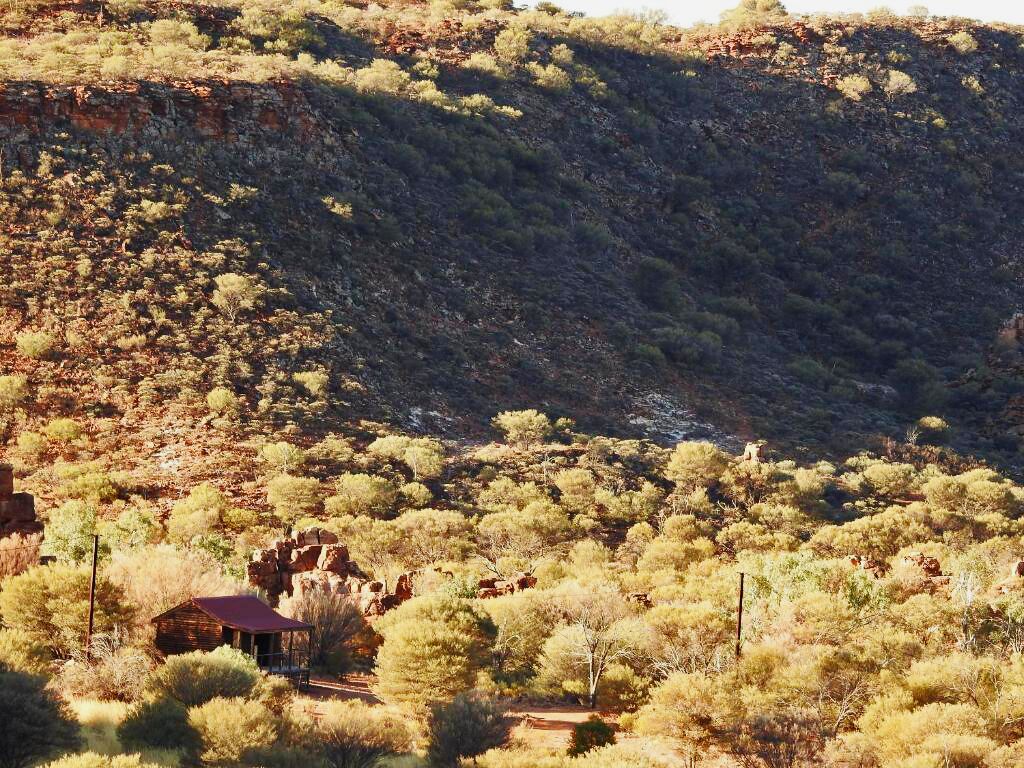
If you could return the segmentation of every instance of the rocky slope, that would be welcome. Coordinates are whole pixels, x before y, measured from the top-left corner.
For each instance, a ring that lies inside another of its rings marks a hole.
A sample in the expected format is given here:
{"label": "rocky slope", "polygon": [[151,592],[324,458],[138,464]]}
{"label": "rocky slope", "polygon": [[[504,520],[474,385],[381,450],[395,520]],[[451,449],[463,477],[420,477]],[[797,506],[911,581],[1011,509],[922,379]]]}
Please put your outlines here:
{"label": "rocky slope", "polygon": [[[470,7],[454,14],[420,3],[373,7],[334,3],[268,8],[257,4],[104,6],[66,2],[5,10],[0,43],[0,375],[24,377],[26,392],[8,407],[8,452],[27,473],[55,458],[127,470],[126,487],[175,495],[208,476],[240,481],[250,475],[254,444],[278,432],[302,444],[330,432],[376,434],[361,418],[457,437],[477,437],[499,409],[534,406],[593,430],[738,441],[756,436],[825,455],[903,432],[921,414],[951,420],[956,445],[1014,467],[1019,439],[1003,413],[1020,379],[986,357],[999,330],[1021,303],[1022,31],[943,20],[792,19],[738,33],[709,29],[682,31],[634,18],[598,20]],[[66,417],[83,432],[53,437]]]}

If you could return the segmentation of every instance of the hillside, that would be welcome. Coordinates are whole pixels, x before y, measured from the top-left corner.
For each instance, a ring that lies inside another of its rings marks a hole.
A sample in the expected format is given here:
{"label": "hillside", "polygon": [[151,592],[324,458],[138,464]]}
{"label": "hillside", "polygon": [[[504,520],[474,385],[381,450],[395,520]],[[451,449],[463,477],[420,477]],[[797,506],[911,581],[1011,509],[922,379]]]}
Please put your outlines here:
{"label": "hillside", "polygon": [[[904,434],[919,415],[946,417],[955,447],[1014,468],[1019,440],[1004,412],[1021,386],[1019,372],[992,351],[998,333],[1022,301],[1021,31],[952,20],[784,18],[754,28],[677,30],[640,17],[576,18],[552,10],[517,13],[470,3],[462,10],[419,3],[183,4],[19,2],[5,7],[0,24],[0,152],[2,156],[0,318],[9,453],[27,473],[57,456],[126,471],[147,495],[178,495],[202,479],[248,475],[255,446],[279,433],[305,445],[332,432],[372,438],[380,429],[360,419],[456,438],[482,437],[496,411],[534,406],[590,431],[673,440],[709,436],[731,448],[756,437],[811,458],[842,455]],[[46,496],[46,473],[30,484]]]}

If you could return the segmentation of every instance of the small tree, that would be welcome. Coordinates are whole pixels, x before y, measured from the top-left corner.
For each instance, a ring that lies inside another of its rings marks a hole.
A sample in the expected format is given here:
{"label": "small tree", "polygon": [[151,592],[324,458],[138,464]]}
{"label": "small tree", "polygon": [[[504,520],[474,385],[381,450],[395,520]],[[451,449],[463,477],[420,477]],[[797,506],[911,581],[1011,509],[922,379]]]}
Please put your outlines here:
{"label": "small tree", "polygon": [[263,291],[250,277],[233,273],[226,273],[215,278],[215,288],[212,299],[213,304],[225,314],[233,323],[241,311],[254,308],[257,299]]}
{"label": "small tree", "polygon": [[[0,590],[0,612],[6,627],[23,631],[33,641],[47,648],[58,658],[68,658],[74,650],[84,646],[89,606],[90,574],[89,568],[79,568],[63,565],[53,565],[33,568],[27,572],[4,581]],[[130,624],[136,611],[125,599],[123,592],[105,577],[99,576],[96,586],[94,632],[111,632],[116,626]]]}
{"label": "small tree", "polygon": [[305,461],[305,454],[301,448],[284,441],[264,445],[260,452],[260,458],[274,471],[287,474],[301,466]]}
{"label": "small tree", "polygon": [[430,764],[436,768],[454,768],[459,765],[462,758],[473,758],[504,743],[509,735],[510,723],[504,706],[496,701],[471,692],[458,694],[450,703],[436,703],[431,706],[428,723],[429,741],[427,748],[427,757]]}
{"label": "small tree", "polygon": [[541,442],[551,434],[553,427],[548,416],[533,409],[517,411],[507,411],[499,413],[493,420],[493,425],[504,434],[509,442],[523,447],[527,447]]}
{"label": "small tree", "polygon": [[14,672],[0,672],[0,743],[0,768],[25,768],[51,755],[73,749],[79,745],[78,728],[74,719],[57,697],[47,690],[45,678]]}
{"label": "small tree", "polygon": [[567,751],[570,756],[578,756],[586,753],[593,749],[617,743],[614,729],[595,714],[589,717],[587,721],[576,724],[573,728],[569,746]]}
{"label": "small tree", "polygon": [[315,478],[309,478],[286,474],[281,474],[271,479],[267,485],[267,500],[274,508],[276,515],[287,522],[291,522],[314,513],[321,505],[320,482]]}
{"label": "small tree", "polygon": [[322,705],[314,734],[321,756],[329,768],[375,768],[382,763],[383,758],[409,750],[412,746],[412,735],[404,719],[379,707],[373,707],[358,701],[332,701]]}
{"label": "small tree", "polygon": [[441,594],[435,594],[411,599],[381,618],[373,627],[385,638],[376,658],[377,694],[386,702],[424,706],[434,702],[451,700],[459,693],[473,688],[478,672],[488,663],[495,633],[494,624],[468,600]]}

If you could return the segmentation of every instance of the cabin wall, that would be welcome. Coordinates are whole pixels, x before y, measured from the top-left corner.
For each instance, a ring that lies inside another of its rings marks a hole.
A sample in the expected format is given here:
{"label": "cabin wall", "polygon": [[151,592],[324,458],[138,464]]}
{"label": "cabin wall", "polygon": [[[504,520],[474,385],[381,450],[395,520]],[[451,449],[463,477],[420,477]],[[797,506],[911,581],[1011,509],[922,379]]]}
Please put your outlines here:
{"label": "cabin wall", "polygon": [[154,622],[156,630],[155,647],[166,655],[185,653],[196,650],[212,651],[224,643],[222,626],[196,607],[186,604]]}

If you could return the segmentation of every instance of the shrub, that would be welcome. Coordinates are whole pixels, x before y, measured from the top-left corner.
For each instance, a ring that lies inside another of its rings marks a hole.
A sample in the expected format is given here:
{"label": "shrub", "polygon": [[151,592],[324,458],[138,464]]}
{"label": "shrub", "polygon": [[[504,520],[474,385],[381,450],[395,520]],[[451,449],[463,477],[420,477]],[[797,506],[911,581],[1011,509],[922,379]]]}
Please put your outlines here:
{"label": "shrub", "polygon": [[206,400],[208,408],[212,414],[220,416],[229,416],[237,413],[239,406],[239,401],[235,394],[230,390],[224,387],[216,387],[207,394]]}
{"label": "shrub", "polygon": [[93,537],[96,532],[96,509],[90,504],[79,501],[68,501],[52,512],[46,527],[45,537],[47,549],[53,554],[60,563],[76,565],[83,563],[93,555]]}
{"label": "shrub", "polygon": [[966,54],[975,52],[978,48],[978,42],[971,34],[963,30],[947,37],[947,41],[959,54]]}
{"label": "shrub", "polygon": [[254,660],[237,649],[222,646],[211,652],[198,651],[169,657],[147,680],[146,689],[149,694],[156,697],[168,697],[187,707],[202,705],[216,698],[235,698],[249,695],[260,681],[261,674]]}
{"label": "shrub", "polygon": [[146,676],[153,667],[152,661],[143,649],[126,644],[123,633],[116,631],[108,634],[94,635],[90,646],[90,655],[87,660],[83,649],[75,649],[71,659],[62,664],[58,676],[60,687],[63,693],[80,698],[91,698],[103,701],[134,701],[141,695]]}
{"label": "shrub", "polygon": [[216,697],[188,711],[188,723],[197,733],[202,744],[199,758],[206,764],[238,765],[251,751],[271,746],[277,738],[277,725],[271,712],[260,704],[241,698],[230,698]]}
{"label": "shrub", "polygon": [[117,737],[124,746],[130,749],[180,749],[189,753],[197,752],[200,746],[199,736],[189,723],[187,709],[180,703],[170,698],[157,698],[152,700],[141,702],[133,707],[128,713],[117,729]]}
{"label": "shrub", "polygon": [[499,413],[492,421],[493,425],[503,433],[509,442],[525,447],[538,443],[549,437],[552,432],[552,425],[548,416],[533,409],[517,411],[507,411]]}
{"label": "shrub", "polygon": [[537,85],[549,90],[560,92],[570,90],[573,81],[567,72],[555,64],[544,65],[534,62],[527,64],[527,68],[532,75]]}
{"label": "shrub", "polygon": [[863,75],[853,74],[839,79],[836,83],[836,89],[845,97],[853,101],[859,101],[866,95],[872,91],[872,85],[869,79]]}
{"label": "shrub", "polygon": [[458,694],[473,687],[477,674],[489,660],[489,653],[494,635],[493,623],[468,600],[437,594],[413,598],[378,620],[373,628],[385,639],[376,658],[377,694],[386,702],[423,706],[433,702],[450,700]]}
{"label": "shrub", "polygon": [[215,278],[215,289],[212,296],[212,303],[219,309],[233,322],[242,311],[254,308],[262,290],[250,277],[233,273],[226,273]]}
{"label": "shrub", "polygon": [[382,758],[409,750],[412,746],[412,734],[403,717],[379,707],[370,706],[359,701],[330,701],[321,706],[314,733],[319,752],[329,768],[374,768],[382,764]]}
{"label": "shrub", "polygon": [[73,717],[55,695],[46,690],[46,679],[16,672],[0,672],[0,722],[4,723],[0,731],[0,768],[25,768],[55,753],[73,749],[79,745],[78,728]]}
{"label": "shrub", "polygon": [[315,397],[320,398],[324,397],[327,392],[330,380],[329,375],[321,371],[295,372],[292,377],[293,381],[305,388],[309,394]]}
{"label": "shrub", "polygon": [[439,478],[444,468],[444,450],[438,442],[426,441],[418,441],[406,449],[403,454],[403,460],[412,472],[415,480]]}
{"label": "shrub", "polygon": [[399,490],[401,495],[411,507],[418,508],[426,507],[433,499],[433,495],[429,488],[418,482],[411,482],[402,485]]}
{"label": "shrub", "polygon": [[229,509],[229,501],[223,493],[210,483],[203,483],[191,489],[187,497],[174,505],[167,523],[168,535],[173,541],[185,543],[218,529],[222,521],[222,517]]}
{"label": "shrub", "polygon": [[585,722],[576,724],[573,728],[567,754],[577,756],[587,753],[591,750],[616,743],[615,730],[597,715],[593,714]]}
{"label": "shrub", "polygon": [[916,92],[917,88],[916,84],[910,76],[903,72],[896,70],[889,70],[883,89],[887,95],[891,98],[902,95],[907,95]]}
{"label": "shrub", "polygon": [[44,331],[26,331],[17,334],[15,338],[17,349],[24,355],[33,359],[40,360],[49,356],[54,348],[55,341],[52,335]]}
{"label": "shrub", "polygon": [[12,411],[22,404],[27,399],[29,394],[26,377],[22,375],[2,375],[0,379],[0,414]]}
{"label": "shrub", "polygon": [[302,449],[284,441],[264,445],[260,452],[260,458],[275,471],[287,474],[292,470],[301,466],[305,461],[305,455]]}
{"label": "shrub", "polygon": [[169,19],[158,19],[150,24],[149,35],[151,43],[155,46],[181,47],[200,51],[205,50],[210,46],[209,36],[201,35],[194,23]]}
{"label": "shrub", "polygon": [[404,92],[411,82],[411,76],[406,72],[395,62],[385,59],[374,59],[368,66],[357,70],[353,74],[353,85],[360,92],[398,95]]}
{"label": "shrub", "polygon": [[461,693],[448,703],[436,703],[431,706],[428,722],[429,741],[427,747],[427,757],[431,765],[440,768],[457,768],[462,758],[474,758],[492,748],[499,746],[507,740],[510,728],[510,722],[505,713],[505,707],[497,702],[474,693]]}
{"label": "shrub", "polygon": [[646,257],[637,264],[635,284],[638,295],[645,304],[659,311],[673,311],[681,301],[681,294],[678,282],[678,274],[675,268],[665,260],[654,257]]}
{"label": "shrub", "polygon": [[501,62],[510,66],[517,66],[524,60],[529,53],[529,47],[532,35],[528,28],[519,26],[510,26],[499,33],[495,38],[494,47],[496,58]]}
{"label": "shrub", "polygon": [[240,594],[245,586],[222,573],[220,566],[210,554],[197,550],[183,551],[167,544],[143,547],[133,551],[115,551],[105,572],[106,577],[123,590],[130,604],[145,606],[148,614],[156,615],[196,595],[219,596]]}
{"label": "shrub", "polygon": [[686,489],[691,489],[707,485],[719,479],[729,464],[729,457],[710,442],[684,442],[677,445],[671,455],[665,469],[665,477]]}
{"label": "shrub", "polygon": [[52,420],[43,428],[43,432],[48,439],[52,442],[68,444],[77,440],[82,436],[83,430],[80,424],[73,419],[69,418],[57,418]]}

